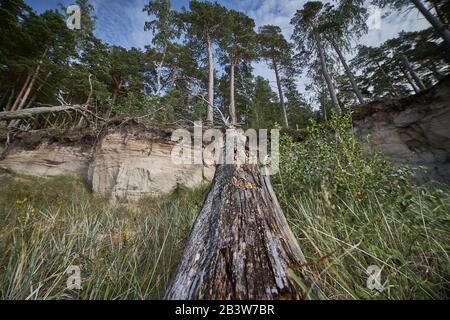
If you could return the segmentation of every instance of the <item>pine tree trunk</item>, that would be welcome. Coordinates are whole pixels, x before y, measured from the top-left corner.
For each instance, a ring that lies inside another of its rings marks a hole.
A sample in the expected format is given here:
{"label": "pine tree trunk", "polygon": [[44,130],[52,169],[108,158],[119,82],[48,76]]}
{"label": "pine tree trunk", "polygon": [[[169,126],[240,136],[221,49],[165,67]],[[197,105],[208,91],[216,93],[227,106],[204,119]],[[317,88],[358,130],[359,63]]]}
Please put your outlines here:
{"label": "pine tree trunk", "polygon": [[438,71],[438,69],[435,63],[432,59],[429,59],[426,64],[427,68],[428,69],[432,72],[433,76],[435,79],[435,80],[439,81],[444,78],[444,75]]}
{"label": "pine tree trunk", "polygon": [[426,89],[425,86],[415,71],[412,67],[408,59],[405,55],[403,55],[402,53],[401,58],[405,67],[409,73],[412,77],[414,81],[414,82],[419,90],[420,91],[422,91]]}
{"label": "pine tree trunk", "polygon": [[35,93],[28,103],[23,109],[27,109],[32,107],[32,106],[35,102],[37,98],[37,94],[41,92],[44,86],[52,74],[51,70],[50,72],[47,73],[47,74],[39,86],[36,90]]}
{"label": "pine tree trunk", "polygon": [[17,110],[22,110],[33,88],[42,66],[45,58],[48,52],[48,47],[47,47],[44,52],[34,72],[30,82],[27,89],[26,89],[22,98],[18,106],[17,105]]}
{"label": "pine tree trunk", "polygon": [[26,109],[31,108],[32,106],[35,102],[37,98],[36,95],[33,95],[31,99],[30,98],[28,104],[23,108]]}
{"label": "pine tree trunk", "polygon": [[212,45],[209,33],[209,31],[206,27],[205,33],[208,53],[209,76],[208,85],[208,101],[207,114],[206,121],[208,125],[213,125],[214,121],[213,117],[214,107],[214,65],[213,56]]}
{"label": "pine tree trunk", "polygon": [[326,108],[326,106],[323,106],[322,110],[323,108],[324,119],[326,123],[328,120],[328,116]]}
{"label": "pine tree trunk", "polygon": [[294,270],[308,288],[310,288],[302,270],[306,264],[305,259],[278,203],[269,178],[261,175],[258,168],[254,166],[218,165],[210,191],[193,228],[183,254],[166,292],[165,298],[176,300],[238,300],[247,299],[252,300],[275,299],[305,299],[312,296],[300,288],[288,275],[288,269]]}
{"label": "pine tree trunk", "polygon": [[111,103],[113,105],[115,105],[117,100],[118,94],[118,90],[116,89],[115,88],[112,96]]}
{"label": "pine tree trunk", "polygon": [[325,56],[321,42],[319,37],[316,33],[314,36],[315,36],[316,46],[318,51],[323,75],[327,85],[329,91],[333,106],[334,106],[338,114],[341,115],[342,113],[336,93],[333,83],[327,68]]}
{"label": "pine tree trunk", "polygon": [[162,58],[158,66],[157,75],[157,83],[156,94],[159,98],[161,94],[162,83],[161,85],[161,76],[162,70],[164,63],[166,54],[167,46],[164,50]]}
{"label": "pine tree trunk", "polygon": [[37,89],[36,92],[37,93],[41,92],[44,86],[47,82],[50,77],[51,77],[53,73],[50,70],[46,75],[45,77]]}
{"label": "pine tree trunk", "polygon": [[350,81],[354,92],[357,97],[358,101],[362,104],[366,103],[365,102],[361,92],[354,78],[353,74],[344,57],[340,49],[332,38],[330,41],[333,47],[337,53],[341,62]]}
{"label": "pine tree trunk", "polygon": [[172,87],[175,88],[176,88],[176,83],[178,79],[178,71],[177,67],[173,67],[172,69],[172,73],[171,78],[172,76],[171,83]]}
{"label": "pine tree trunk", "polygon": [[233,55],[231,59],[230,74],[230,113],[232,124],[232,125],[236,125],[237,123],[236,109],[235,102],[235,68],[236,60],[234,56]]}
{"label": "pine tree trunk", "polygon": [[10,96],[4,110],[7,111],[11,110],[11,104],[14,97],[15,92],[15,88],[12,88]]}
{"label": "pine tree trunk", "polygon": [[156,96],[160,97],[161,93],[161,75],[162,65],[162,61],[158,67],[157,76],[157,83]]}
{"label": "pine tree trunk", "polygon": [[414,82],[413,79],[409,73],[405,68],[402,68],[402,71],[409,84],[410,84],[413,89],[415,93],[419,93],[420,91],[420,90]]}
{"label": "pine tree trunk", "polygon": [[113,93],[112,97],[111,102],[113,106],[116,104],[119,93],[122,87],[122,81],[120,80],[119,79],[116,83],[116,85],[113,91]]}
{"label": "pine tree trunk", "polygon": [[279,73],[278,66],[275,60],[275,58],[272,59],[272,60],[275,73],[278,90],[280,102],[283,114],[283,118],[286,129],[287,127],[288,129],[289,125],[286,107],[283,93],[280,76]]}
{"label": "pine tree trunk", "polygon": [[26,79],[25,82],[22,87],[21,90],[16,98],[16,99],[11,108],[11,111],[15,111],[21,100],[30,82],[32,77],[31,74],[29,74]]}
{"label": "pine tree trunk", "polygon": [[449,49],[450,49],[450,32],[444,24],[428,10],[422,2],[423,1],[417,0],[411,0],[416,7],[425,17],[429,22],[441,36]]}
{"label": "pine tree trunk", "polygon": [[402,95],[395,86],[390,77],[386,72],[382,66],[377,62],[376,63],[378,67],[385,77],[389,84],[389,85],[393,91],[394,95],[394,96],[401,97]]}

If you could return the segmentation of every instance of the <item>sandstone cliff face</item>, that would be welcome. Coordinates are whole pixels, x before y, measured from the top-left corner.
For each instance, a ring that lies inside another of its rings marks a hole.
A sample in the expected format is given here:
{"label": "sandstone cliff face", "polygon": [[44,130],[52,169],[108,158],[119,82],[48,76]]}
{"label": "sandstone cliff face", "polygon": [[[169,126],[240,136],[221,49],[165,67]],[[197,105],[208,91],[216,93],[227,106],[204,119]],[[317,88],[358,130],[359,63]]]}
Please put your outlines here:
{"label": "sandstone cliff face", "polygon": [[[157,195],[170,193],[178,187],[196,187],[213,179],[214,168],[197,165],[174,165],[170,156],[173,145],[170,132],[153,128],[148,128],[135,121],[131,120],[110,125],[100,132],[61,134],[50,134],[44,131],[23,133],[16,135],[4,153],[5,139],[0,141],[0,167],[21,174],[47,176],[66,174],[74,174],[84,177],[91,185],[93,190],[113,200],[136,200],[147,195]],[[450,183],[450,76],[432,88],[418,95],[398,100],[377,101],[356,109],[354,115],[354,124],[357,134],[364,140],[370,135],[373,148],[377,148],[399,164],[406,164],[414,167],[423,166],[428,170],[420,175],[424,179],[431,179]]]}
{"label": "sandstone cliff face", "polygon": [[111,199],[120,200],[120,199],[137,200],[144,195],[153,194],[167,194],[172,192],[179,186],[191,188],[200,186],[203,182],[212,180],[214,169],[198,165],[175,165],[170,158],[173,144],[170,140],[170,134],[166,132],[162,135],[160,131],[144,130],[138,127],[134,126],[123,130],[112,127],[108,128],[106,134],[97,145],[89,166],[88,177],[94,191],[105,195]]}
{"label": "sandstone cliff face", "polygon": [[171,151],[174,143],[170,141],[170,132],[148,128],[140,124],[134,123],[129,123],[125,125],[107,127],[104,131],[98,134],[86,134],[81,139],[78,135],[56,137],[33,133],[23,134],[15,138],[0,166],[11,171],[21,174],[44,176],[51,176],[65,174],[74,174],[82,176],[91,184],[93,191],[101,194],[112,200],[133,201],[148,195],[158,195],[171,193],[178,187],[197,187],[213,178],[214,168],[206,167],[199,165],[174,165],[171,160]]}
{"label": "sandstone cliff face", "polygon": [[450,77],[447,77],[434,87],[417,95],[402,99],[386,101],[377,101],[355,110],[354,119],[354,124],[356,131],[361,138],[366,139],[369,134],[372,140],[372,146],[380,150],[399,164],[405,164],[414,167],[422,166],[426,168],[426,172],[419,173],[419,177],[423,180],[435,180],[450,183]]}

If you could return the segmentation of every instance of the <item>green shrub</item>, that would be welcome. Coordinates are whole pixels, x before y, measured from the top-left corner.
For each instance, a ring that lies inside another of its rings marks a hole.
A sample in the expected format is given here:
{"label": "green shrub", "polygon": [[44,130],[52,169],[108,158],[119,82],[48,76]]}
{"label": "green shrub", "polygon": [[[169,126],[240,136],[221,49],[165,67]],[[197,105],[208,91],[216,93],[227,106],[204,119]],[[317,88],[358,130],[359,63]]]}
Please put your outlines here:
{"label": "green shrub", "polygon": [[[450,194],[434,186],[417,186],[411,182],[412,171],[407,168],[397,168],[387,159],[375,152],[368,152],[362,143],[352,133],[350,116],[339,119],[335,117],[326,124],[310,124],[307,141],[300,144],[294,143],[290,137],[284,136],[280,145],[281,157],[280,173],[273,181],[291,226],[309,262],[310,277],[329,299],[363,299],[372,298],[395,299],[412,299],[447,298],[450,287],[449,257],[450,231]],[[367,285],[367,268],[373,265],[382,269],[382,281],[385,287],[379,291],[370,289]]]}
{"label": "green shrub", "polygon": [[[288,135],[282,135],[280,146],[280,175],[275,178],[275,183],[282,184],[284,189],[280,190],[288,194],[302,192],[318,192],[325,196],[343,200],[356,198],[362,201],[366,196],[370,195],[373,190],[377,191],[379,197],[396,198],[409,183],[412,172],[407,168],[395,168],[390,160],[375,151],[368,154],[363,145],[352,132],[350,115],[343,118],[334,117],[328,122],[317,124],[312,120],[306,131],[307,140],[302,143],[297,143]],[[334,200],[326,198],[330,201]]]}

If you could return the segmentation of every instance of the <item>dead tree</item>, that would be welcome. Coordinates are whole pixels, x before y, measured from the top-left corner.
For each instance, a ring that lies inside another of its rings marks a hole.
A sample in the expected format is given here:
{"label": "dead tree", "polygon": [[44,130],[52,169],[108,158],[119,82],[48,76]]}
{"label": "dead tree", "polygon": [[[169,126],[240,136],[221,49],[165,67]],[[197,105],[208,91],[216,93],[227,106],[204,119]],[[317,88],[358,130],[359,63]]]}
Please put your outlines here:
{"label": "dead tree", "polygon": [[[101,123],[107,123],[106,119],[99,116],[94,112],[89,110],[89,105],[63,105],[61,106],[52,106],[40,107],[25,109],[14,111],[8,111],[0,112],[0,122],[5,121],[12,121],[13,125],[10,125],[10,127],[14,127],[18,122],[18,120],[36,121],[39,116],[53,116],[57,117],[61,115],[68,115],[72,121],[72,114],[80,114],[82,119],[86,119],[91,126],[96,127],[96,121],[99,121]],[[48,122],[48,118],[46,121]]]}
{"label": "dead tree", "polygon": [[[260,174],[259,168],[255,166],[218,165],[208,196],[192,230],[186,247],[164,298],[178,300],[197,300],[248,299],[252,300],[271,299],[305,299],[309,294],[305,291],[308,286],[302,269],[306,264],[304,257],[278,203],[269,178]],[[295,271],[304,282],[301,289],[288,275],[289,268]]]}
{"label": "dead tree", "polygon": [[54,114],[62,112],[67,112],[71,111],[80,112],[85,111],[85,106],[75,105],[77,106],[65,106],[45,107],[41,107],[28,109],[24,109],[16,111],[8,111],[0,112],[0,121],[12,120],[32,118],[39,115],[46,114]]}

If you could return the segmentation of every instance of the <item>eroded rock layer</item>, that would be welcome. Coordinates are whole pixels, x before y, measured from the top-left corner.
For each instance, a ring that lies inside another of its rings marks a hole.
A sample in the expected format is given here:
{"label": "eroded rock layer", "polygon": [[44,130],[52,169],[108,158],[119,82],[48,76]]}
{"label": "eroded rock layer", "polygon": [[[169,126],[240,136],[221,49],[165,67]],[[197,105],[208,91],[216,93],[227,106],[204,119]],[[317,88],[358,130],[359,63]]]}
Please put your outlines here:
{"label": "eroded rock layer", "polygon": [[170,140],[171,132],[146,127],[135,122],[131,121],[117,125],[111,125],[99,133],[49,135],[48,133],[38,132],[24,133],[16,136],[5,154],[4,159],[0,161],[0,166],[15,173],[40,176],[52,176],[66,174],[75,174],[81,176],[90,182],[93,191],[101,194],[112,200],[120,200],[133,201],[148,195],[158,195],[172,193],[177,187],[198,187],[203,183],[211,180],[214,174],[214,168],[200,165],[177,165],[172,162],[171,153],[174,143]]}
{"label": "eroded rock layer", "polygon": [[390,157],[398,164],[405,164],[414,167],[425,167],[425,171],[419,173],[419,177],[423,180],[435,180],[450,183],[450,78],[449,76],[432,88],[417,95],[401,99],[377,101],[361,107],[355,110],[354,119],[354,124],[356,131],[361,138],[366,139],[370,134],[372,146],[379,149],[386,155]]}

